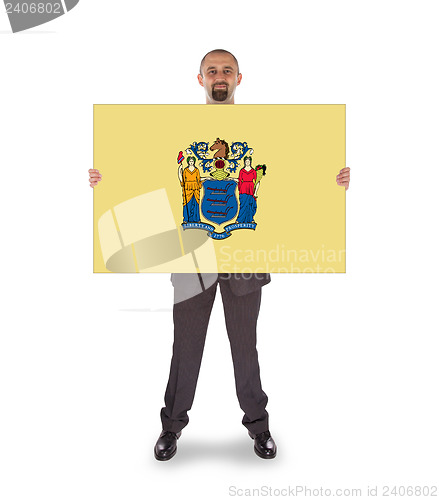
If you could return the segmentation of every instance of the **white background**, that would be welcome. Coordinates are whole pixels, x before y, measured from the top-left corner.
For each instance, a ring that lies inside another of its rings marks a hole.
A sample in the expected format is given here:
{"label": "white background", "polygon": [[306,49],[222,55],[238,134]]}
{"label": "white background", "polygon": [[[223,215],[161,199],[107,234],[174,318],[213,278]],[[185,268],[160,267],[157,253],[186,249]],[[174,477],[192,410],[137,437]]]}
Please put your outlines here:
{"label": "white background", "polygon": [[[0,495],[5,499],[93,499],[196,498],[229,498],[229,487],[246,488],[305,486],[312,488],[364,488],[376,485],[434,485],[439,483],[437,291],[438,273],[438,133],[437,20],[434,1],[234,1],[211,2],[81,1],[70,13],[28,32],[11,34],[6,14],[0,13],[0,123],[2,300],[0,349]],[[92,103],[204,103],[204,94],[196,79],[200,57],[213,48],[226,48],[237,56],[244,79],[236,94],[236,103],[347,103],[347,165],[351,167],[351,187],[347,193],[347,273],[343,275],[272,275],[272,283],[264,287],[258,330],[258,345],[263,387],[269,398],[270,429],[278,445],[278,458],[265,462],[254,454],[235,394],[232,365],[219,290],[211,319],[197,391],[188,426],[183,431],[176,457],[164,464],[153,459],[153,447],[161,429],[159,414],[168,376],[172,345],[172,286],[167,275],[101,275],[92,273],[92,191],[88,183],[88,169],[92,167]]]}

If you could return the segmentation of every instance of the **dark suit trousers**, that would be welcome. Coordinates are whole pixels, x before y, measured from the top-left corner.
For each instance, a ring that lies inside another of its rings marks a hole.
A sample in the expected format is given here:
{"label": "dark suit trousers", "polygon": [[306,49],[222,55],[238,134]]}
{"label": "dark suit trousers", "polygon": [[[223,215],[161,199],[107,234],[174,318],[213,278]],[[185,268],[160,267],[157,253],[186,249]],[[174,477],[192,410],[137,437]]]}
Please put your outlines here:
{"label": "dark suit trousers", "polygon": [[[233,294],[230,287],[230,280],[224,279],[219,274],[219,279],[211,286],[194,297],[174,304],[173,314],[174,322],[174,344],[169,379],[165,394],[165,405],[160,412],[164,431],[180,432],[188,423],[189,418],[187,413],[192,407],[205,342],[206,334],[218,284],[219,284],[223,302],[227,331],[230,343],[234,369],[236,391],[240,406],[245,414],[241,423],[251,432],[257,434],[268,430],[268,414],[265,409],[268,399],[261,386],[260,375],[256,345],[256,326],[261,300],[261,288],[253,292],[240,296]],[[218,421],[213,423],[216,431],[221,429],[221,415],[218,415]]]}

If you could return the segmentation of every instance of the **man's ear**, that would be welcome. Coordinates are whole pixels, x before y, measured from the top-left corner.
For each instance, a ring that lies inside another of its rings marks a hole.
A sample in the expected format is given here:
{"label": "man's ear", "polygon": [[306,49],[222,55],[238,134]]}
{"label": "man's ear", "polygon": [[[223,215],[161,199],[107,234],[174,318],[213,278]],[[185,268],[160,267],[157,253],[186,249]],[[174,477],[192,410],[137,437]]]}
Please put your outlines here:
{"label": "man's ear", "polygon": [[199,84],[203,87],[204,87],[203,80],[203,76],[202,78],[201,74],[198,74],[197,76]]}
{"label": "man's ear", "polygon": [[242,78],[242,74],[240,72],[238,75],[237,81],[237,85],[239,85],[241,82]]}

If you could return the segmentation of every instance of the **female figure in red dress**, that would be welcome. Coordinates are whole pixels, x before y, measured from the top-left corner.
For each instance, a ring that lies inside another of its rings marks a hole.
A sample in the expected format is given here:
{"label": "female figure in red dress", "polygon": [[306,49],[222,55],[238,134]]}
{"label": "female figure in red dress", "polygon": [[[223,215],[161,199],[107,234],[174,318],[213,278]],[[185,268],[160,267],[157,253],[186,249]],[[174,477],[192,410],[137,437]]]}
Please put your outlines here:
{"label": "female figure in red dress", "polygon": [[255,187],[255,183],[257,175],[255,169],[251,166],[253,158],[245,156],[244,159],[244,167],[239,171],[238,184],[240,207],[238,216],[236,222],[241,223],[254,223],[254,215],[256,211]]}

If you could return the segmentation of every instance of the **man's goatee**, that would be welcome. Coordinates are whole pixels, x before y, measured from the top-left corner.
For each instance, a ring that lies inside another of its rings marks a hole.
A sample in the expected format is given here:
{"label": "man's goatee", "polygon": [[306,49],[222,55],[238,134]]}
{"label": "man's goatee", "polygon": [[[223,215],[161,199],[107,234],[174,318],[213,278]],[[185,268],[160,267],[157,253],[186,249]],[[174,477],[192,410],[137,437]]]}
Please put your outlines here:
{"label": "man's goatee", "polygon": [[215,87],[212,91],[212,96],[215,101],[224,101],[227,99],[228,95],[228,89],[223,90],[225,89],[216,90]]}

